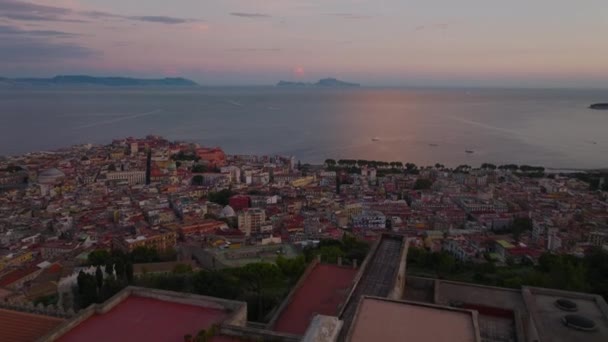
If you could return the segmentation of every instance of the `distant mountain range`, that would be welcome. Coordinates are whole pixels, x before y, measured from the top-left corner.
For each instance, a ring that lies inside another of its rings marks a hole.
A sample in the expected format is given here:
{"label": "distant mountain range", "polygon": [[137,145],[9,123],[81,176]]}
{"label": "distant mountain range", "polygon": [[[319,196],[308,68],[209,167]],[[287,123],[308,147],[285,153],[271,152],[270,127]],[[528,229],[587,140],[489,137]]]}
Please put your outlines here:
{"label": "distant mountain range", "polygon": [[31,85],[54,86],[87,85],[112,86],[197,86],[197,83],[191,80],[183,78],[142,79],[125,77],[98,77],[83,75],[66,75],[64,76],[56,76],[52,78],[0,78],[0,85],[4,84],[9,85]]}
{"label": "distant mountain range", "polygon": [[343,88],[350,87],[359,87],[360,84],[341,81],[334,78],[326,78],[322,79],[315,83],[303,82],[297,82],[281,81],[277,83],[277,87],[335,87],[333,88],[339,87]]}
{"label": "distant mountain range", "polygon": [[597,103],[589,106],[590,109],[603,110],[608,110],[608,103]]}

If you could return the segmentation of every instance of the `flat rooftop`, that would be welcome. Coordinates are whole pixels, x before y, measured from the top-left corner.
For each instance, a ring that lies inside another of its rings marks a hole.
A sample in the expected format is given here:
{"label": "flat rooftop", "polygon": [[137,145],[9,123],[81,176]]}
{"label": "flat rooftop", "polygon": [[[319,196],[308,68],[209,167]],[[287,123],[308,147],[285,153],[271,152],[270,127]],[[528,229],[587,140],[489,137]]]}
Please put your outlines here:
{"label": "flat rooftop", "polygon": [[[576,342],[580,341],[591,342],[603,342],[608,341],[608,305],[600,296],[596,295],[530,287],[523,290],[523,295],[526,301],[529,313],[536,325],[540,342]],[[593,321],[595,325],[593,331],[582,331],[567,326],[562,319],[567,315],[577,315]],[[560,309],[556,304],[556,300],[566,300],[570,303],[573,303],[576,308],[571,311]]]}
{"label": "flat rooftop", "polygon": [[464,283],[440,280],[439,279],[436,290],[437,303],[447,305],[459,302],[489,307],[503,308],[513,310],[525,310],[525,304],[519,290],[479,285],[468,283]]}
{"label": "flat rooftop", "polygon": [[0,341],[23,342],[34,341],[46,334],[64,322],[64,319],[11,310],[0,309]]}
{"label": "flat rooftop", "polygon": [[247,306],[245,302],[234,301],[192,294],[129,286],[102,304],[93,304],[53,330],[43,337],[44,341],[151,341],[182,342],[185,335],[189,334],[195,336],[202,330],[206,330],[215,325],[226,324],[238,326],[244,326],[246,322]]}
{"label": "flat rooftop", "polygon": [[58,339],[63,342],[72,341],[85,341],[89,340],[104,341],[152,341],[183,342],[184,335],[189,334],[195,335],[201,330],[220,323],[228,317],[229,313],[224,310],[165,301],[152,298],[147,298],[131,295],[109,311],[104,314],[95,314]]}
{"label": "flat rooftop", "polygon": [[396,272],[398,268],[403,244],[403,237],[395,237],[382,235],[375,251],[367,257],[368,265],[362,265],[361,272],[363,272],[359,281],[356,286],[352,291],[349,299],[342,311],[341,318],[344,322],[344,327],[341,336],[345,336],[344,335],[351,323],[360,300],[364,296],[368,296],[387,297],[395,282]]}
{"label": "flat rooftop", "polygon": [[[276,244],[278,245],[255,246],[248,246],[231,249],[230,248],[224,249],[215,248],[206,250],[218,259],[218,261],[227,266],[232,267],[240,267],[251,263],[262,262],[275,263],[278,256],[281,255],[287,258],[296,258],[300,253],[291,244]],[[280,250],[280,254],[276,252]]]}
{"label": "flat rooftop", "polygon": [[451,308],[419,303],[395,301],[372,297],[363,297],[359,305],[346,341],[355,342],[380,341],[385,342],[424,342],[428,341],[439,342],[477,342],[481,341],[479,333],[476,313],[472,311]]}
{"label": "flat rooftop", "polygon": [[292,334],[303,335],[306,331],[312,319],[318,314],[332,316],[336,316],[341,305],[346,299],[350,287],[358,271],[359,270],[351,267],[344,267],[332,265],[317,264],[305,279],[299,288],[295,291],[291,300],[279,316],[274,326],[273,330]]}

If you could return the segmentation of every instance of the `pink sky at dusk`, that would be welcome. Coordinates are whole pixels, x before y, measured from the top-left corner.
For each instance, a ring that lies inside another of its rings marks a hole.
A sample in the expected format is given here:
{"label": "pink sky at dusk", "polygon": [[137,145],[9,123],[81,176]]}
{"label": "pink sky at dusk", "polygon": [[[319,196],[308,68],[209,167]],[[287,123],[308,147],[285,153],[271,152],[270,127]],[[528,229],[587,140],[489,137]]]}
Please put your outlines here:
{"label": "pink sky at dusk", "polygon": [[481,0],[444,1],[434,0],[208,0],[143,1],[127,0],[0,0],[0,75],[10,77],[84,73],[98,75],[126,75],[142,77],[183,76],[207,85],[272,84],[281,79],[310,81],[329,76],[371,85],[392,85],[608,87],[608,46],[604,43],[608,32],[608,0],[590,0],[579,2],[552,0],[496,2]]}

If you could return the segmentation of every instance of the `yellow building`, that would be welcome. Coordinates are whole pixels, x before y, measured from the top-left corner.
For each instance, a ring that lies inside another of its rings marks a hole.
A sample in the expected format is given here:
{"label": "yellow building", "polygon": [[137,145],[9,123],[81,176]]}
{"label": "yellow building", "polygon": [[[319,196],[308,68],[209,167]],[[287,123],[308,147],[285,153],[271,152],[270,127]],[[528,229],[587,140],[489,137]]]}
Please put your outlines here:
{"label": "yellow building", "polygon": [[114,248],[119,249],[125,252],[130,252],[139,247],[151,248],[161,252],[164,251],[175,248],[177,240],[177,233],[172,231],[150,235],[141,235],[134,238],[114,238]]}
{"label": "yellow building", "polygon": [[303,187],[311,184],[315,181],[315,177],[313,176],[309,176],[305,177],[302,177],[292,181],[291,184],[294,187]]}
{"label": "yellow building", "polygon": [[24,263],[28,262],[32,260],[33,256],[32,252],[28,251],[29,252],[23,252],[16,255],[11,254],[1,258],[0,261],[0,271],[8,267],[14,267],[19,266]]}

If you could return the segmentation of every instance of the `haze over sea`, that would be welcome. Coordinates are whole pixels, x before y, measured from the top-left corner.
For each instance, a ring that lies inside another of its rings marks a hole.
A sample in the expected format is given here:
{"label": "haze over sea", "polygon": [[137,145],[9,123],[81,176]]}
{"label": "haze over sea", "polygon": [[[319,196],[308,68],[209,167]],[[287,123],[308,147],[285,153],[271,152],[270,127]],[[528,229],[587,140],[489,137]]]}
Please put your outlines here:
{"label": "haze over sea", "polygon": [[586,109],[591,103],[608,101],[608,90],[581,90],[415,89],[300,89],[267,87],[217,88],[196,87],[192,88],[93,88],[77,89],[55,88],[0,88],[0,156],[60,148],[82,143],[107,143],[116,138],[156,134],[171,139],[196,142],[208,146],[220,146],[229,154],[292,155],[304,162],[321,162],[327,158],[345,158],[411,162],[421,165],[432,165],[437,162],[450,166],[465,164],[477,166],[484,162],[541,165],[556,168],[608,168],[608,112]]}

